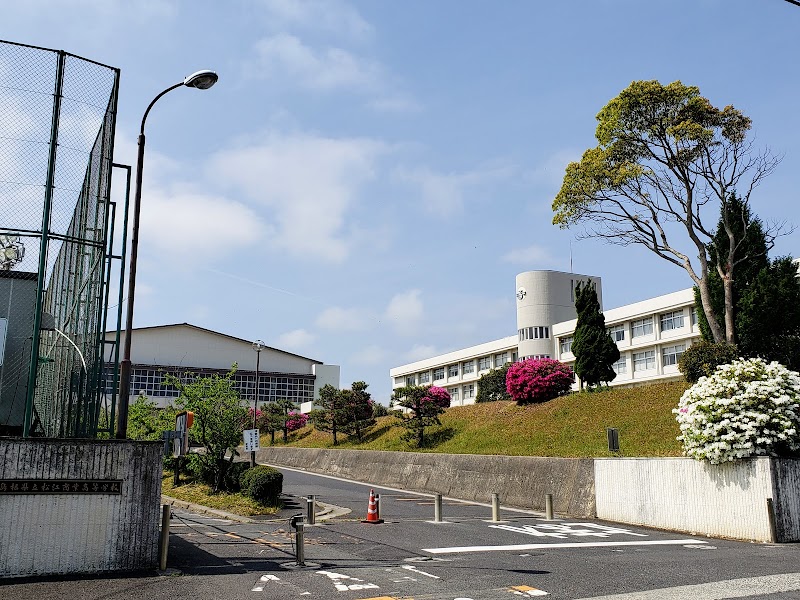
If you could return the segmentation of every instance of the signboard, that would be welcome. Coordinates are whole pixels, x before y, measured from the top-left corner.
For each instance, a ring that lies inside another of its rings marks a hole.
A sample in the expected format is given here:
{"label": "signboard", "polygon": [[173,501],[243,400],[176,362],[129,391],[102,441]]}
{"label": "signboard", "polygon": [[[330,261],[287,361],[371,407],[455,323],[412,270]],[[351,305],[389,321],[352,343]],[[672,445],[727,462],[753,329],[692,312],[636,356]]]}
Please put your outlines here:
{"label": "signboard", "polygon": [[173,457],[185,456],[188,452],[189,448],[188,433],[188,429],[193,425],[193,412],[189,411],[184,411],[176,415],[176,419],[175,436],[173,440]]}
{"label": "signboard", "polygon": [[0,366],[4,365],[3,364],[4,352],[6,344],[7,329],[8,321],[6,318],[0,318]]}
{"label": "signboard", "polygon": [[260,433],[258,429],[248,429],[243,432],[245,451],[254,451],[260,449]]}
{"label": "signboard", "polygon": [[100,494],[121,495],[122,480],[107,480],[73,479],[69,480],[27,479],[0,479],[0,495],[21,494],[35,495],[48,494],[78,494],[83,495]]}

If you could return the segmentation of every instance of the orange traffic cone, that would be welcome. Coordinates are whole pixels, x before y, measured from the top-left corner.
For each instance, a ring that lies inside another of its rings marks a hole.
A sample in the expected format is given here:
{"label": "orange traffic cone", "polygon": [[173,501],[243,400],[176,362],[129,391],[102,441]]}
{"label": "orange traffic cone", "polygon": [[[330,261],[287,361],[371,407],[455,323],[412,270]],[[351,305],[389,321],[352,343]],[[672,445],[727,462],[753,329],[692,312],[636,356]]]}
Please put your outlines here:
{"label": "orange traffic cone", "polygon": [[374,490],[371,489],[369,499],[368,512],[366,520],[363,520],[362,523],[380,524],[384,522],[384,520],[379,518],[377,504],[375,497]]}

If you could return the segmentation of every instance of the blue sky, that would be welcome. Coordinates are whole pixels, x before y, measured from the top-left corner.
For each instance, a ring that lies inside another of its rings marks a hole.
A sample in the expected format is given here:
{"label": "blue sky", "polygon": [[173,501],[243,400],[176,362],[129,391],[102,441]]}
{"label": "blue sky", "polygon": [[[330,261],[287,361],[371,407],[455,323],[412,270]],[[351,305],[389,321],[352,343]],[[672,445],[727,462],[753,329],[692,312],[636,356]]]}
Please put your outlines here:
{"label": "blue sky", "polygon": [[[800,8],[781,0],[720,0],[404,1],[231,0],[227,2],[154,0],[28,0],[3,7],[1,39],[66,50],[122,69],[115,160],[133,165],[138,128],[144,109],[158,92],[196,70],[208,68],[219,72],[220,82],[208,92],[180,88],[161,99],[149,116],[135,326],[189,322],[342,366],[342,384],[366,380],[374,396],[386,404],[390,393],[389,368],[438,353],[515,334],[514,275],[533,269],[568,270],[571,245],[574,271],[602,277],[606,309],[691,286],[686,273],[641,249],[610,246],[553,227],[550,207],[567,163],[594,144],[595,114],[634,79],[655,79],[696,85],[717,106],[732,104],[752,118],[755,141],[785,158],[754,196],[753,209],[765,220],[800,224],[796,190],[800,176],[800,62]],[[800,255],[797,232],[779,239],[775,253]]]}

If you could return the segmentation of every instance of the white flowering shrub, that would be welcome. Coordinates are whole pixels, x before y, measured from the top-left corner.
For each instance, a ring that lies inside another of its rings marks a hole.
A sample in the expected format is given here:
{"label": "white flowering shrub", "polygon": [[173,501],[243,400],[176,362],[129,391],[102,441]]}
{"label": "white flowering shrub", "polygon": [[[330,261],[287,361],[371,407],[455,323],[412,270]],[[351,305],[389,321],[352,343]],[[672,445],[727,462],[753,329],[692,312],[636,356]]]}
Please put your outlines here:
{"label": "white flowering shrub", "polygon": [[719,366],[713,374],[703,377],[683,394],[674,412],[682,433],[677,439],[683,443],[684,454],[699,460],[705,459],[714,464],[759,455],[783,456],[795,454],[800,448],[800,375],[776,362],[767,363],[761,359],[739,359],[729,364]]}

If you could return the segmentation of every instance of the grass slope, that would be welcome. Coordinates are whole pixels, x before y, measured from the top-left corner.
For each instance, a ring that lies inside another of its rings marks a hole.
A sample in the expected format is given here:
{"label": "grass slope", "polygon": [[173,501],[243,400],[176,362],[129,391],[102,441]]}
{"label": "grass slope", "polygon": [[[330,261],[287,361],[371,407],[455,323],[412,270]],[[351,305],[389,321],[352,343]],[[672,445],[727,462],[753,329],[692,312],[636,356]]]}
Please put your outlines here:
{"label": "grass slope", "polygon": [[[442,426],[430,430],[425,448],[416,449],[400,439],[403,429],[394,425],[398,421],[393,417],[382,417],[361,444],[341,436],[338,448],[379,450],[570,457],[601,457],[610,455],[607,449],[606,426],[619,429],[621,456],[681,456],[681,446],[676,440],[679,430],[672,411],[687,385],[681,381],[622,389],[612,389],[591,393],[583,392],[559,398],[543,404],[519,406],[512,402],[492,402],[448,409],[441,418]],[[314,430],[310,425],[290,435],[288,446],[333,448],[331,434]],[[268,445],[270,440],[265,436],[261,444]]]}

